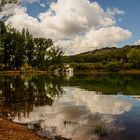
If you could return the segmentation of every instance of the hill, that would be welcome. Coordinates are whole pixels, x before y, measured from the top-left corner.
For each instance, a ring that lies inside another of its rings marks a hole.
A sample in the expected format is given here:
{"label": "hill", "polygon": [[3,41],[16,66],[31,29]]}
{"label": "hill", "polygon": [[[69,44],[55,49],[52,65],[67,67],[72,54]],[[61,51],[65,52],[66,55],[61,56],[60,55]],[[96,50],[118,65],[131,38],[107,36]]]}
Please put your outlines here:
{"label": "hill", "polygon": [[69,56],[66,59],[67,62],[71,63],[71,64],[75,69],[76,70],[95,70],[116,71],[134,69],[140,69],[140,45],[128,45],[121,48],[114,47],[110,48],[109,47],[95,50],[93,51],[82,53],[77,55]]}

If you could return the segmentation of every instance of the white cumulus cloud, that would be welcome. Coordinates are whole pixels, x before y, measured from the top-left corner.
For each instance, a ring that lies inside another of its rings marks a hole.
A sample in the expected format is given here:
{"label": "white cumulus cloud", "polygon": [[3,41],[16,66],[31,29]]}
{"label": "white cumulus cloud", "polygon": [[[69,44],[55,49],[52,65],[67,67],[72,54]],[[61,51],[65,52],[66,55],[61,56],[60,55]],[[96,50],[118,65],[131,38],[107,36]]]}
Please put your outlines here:
{"label": "white cumulus cloud", "polygon": [[136,45],[140,45],[140,39],[136,41],[135,44]]}
{"label": "white cumulus cloud", "polygon": [[34,18],[28,15],[26,8],[20,7],[19,7],[15,9],[15,14],[13,17],[9,18],[8,22],[11,22],[12,26],[20,30],[23,28],[28,28],[29,30],[34,36],[39,37],[48,37],[53,39],[55,44],[58,44],[64,50],[67,55],[80,53],[83,52],[93,50],[97,48],[107,47],[111,47],[115,45],[119,42],[129,38],[132,35],[130,31],[121,28],[117,26],[116,25],[115,15],[118,14],[124,14],[124,12],[123,11],[116,8],[104,10],[97,2],[91,2],[87,0],[59,0],[56,2],[51,3],[50,7],[46,12],[42,13],[39,14],[37,18]]}
{"label": "white cumulus cloud", "polygon": [[[71,54],[71,55],[75,53],[76,52],[86,52],[87,50],[89,51],[100,48],[107,47],[111,47],[116,45],[116,44],[124,39],[128,38],[132,35],[131,34],[128,30],[125,30],[119,27],[115,26],[110,26],[112,27],[104,27],[97,30],[95,30],[93,29],[88,32],[86,32],[86,34],[82,36],[78,36],[76,37],[72,40],[66,40],[61,41],[61,40],[56,43],[61,46],[62,46],[63,50],[66,50],[64,51],[68,53],[66,54]],[[69,46],[71,47],[66,47]]]}

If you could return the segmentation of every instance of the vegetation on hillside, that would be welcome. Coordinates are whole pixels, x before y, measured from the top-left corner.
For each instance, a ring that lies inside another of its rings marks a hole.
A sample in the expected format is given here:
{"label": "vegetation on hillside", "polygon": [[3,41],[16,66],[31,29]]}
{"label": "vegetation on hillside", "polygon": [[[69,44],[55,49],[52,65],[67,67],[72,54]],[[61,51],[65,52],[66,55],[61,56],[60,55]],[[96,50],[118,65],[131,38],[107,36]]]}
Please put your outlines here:
{"label": "vegetation on hillside", "polygon": [[118,71],[123,70],[140,69],[140,45],[135,45],[131,46],[125,46],[122,48],[115,48],[117,47],[110,48],[106,48],[100,49],[93,51],[80,54],[72,56],[67,57],[66,60],[66,61],[71,63],[75,69],[76,70],[83,70],[87,71],[92,70],[100,70],[117,72]]}

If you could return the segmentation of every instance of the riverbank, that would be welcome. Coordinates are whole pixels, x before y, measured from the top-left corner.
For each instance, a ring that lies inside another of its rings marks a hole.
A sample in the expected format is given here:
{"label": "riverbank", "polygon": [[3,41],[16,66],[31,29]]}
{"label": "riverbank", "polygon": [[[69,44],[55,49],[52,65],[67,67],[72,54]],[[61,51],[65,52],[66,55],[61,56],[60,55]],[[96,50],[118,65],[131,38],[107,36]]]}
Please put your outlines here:
{"label": "riverbank", "polygon": [[11,108],[7,107],[9,108],[2,106],[0,106],[0,140],[48,140],[43,138],[42,138],[37,135],[31,130],[28,129],[26,125],[23,125],[15,123],[8,119],[7,117],[10,112]]}
{"label": "riverbank", "polygon": [[[116,72],[108,71],[103,69],[95,70],[91,69],[87,69],[89,70],[74,70],[74,74],[110,74],[114,73],[121,74],[140,74],[140,69],[125,70],[121,70]],[[52,74],[52,72],[50,71],[24,71],[26,72],[18,71],[0,71],[0,77],[1,75],[4,76],[13,76],[13,75],[17,76],[23,74],[28,75],[32,75],[30,74],[35,75],[50,74]]]}
{"label": "riverbank", "polygon": [[[45,137],[41,137],[39,136],[31,130],[28,129],[26,125],[23,125],[15,123],[9,120],[5,117],[0,116],[0,140],[51,140],[53,139],[49,139]],[[69,140],[71,139],[64,138],[60,136],[56,136],[55,140]]]}
{"label": "riverbank", "polygon": [[140,74],[140,70],[136,70],[134,69],[132,70],[122,70],[117,72],[113,72],[105,70],[81,70],[77,71],[77,70],[73,72],[76,74]]}
{"label": "riverbank", "polygon": [[42,138],[37,135],[32,131],[27,128],[27,126],[14,123],[7,119],[7,118],[0,116],[0,140],[48,140],[44,138]]}
{"label": "riverbank", "polygon": [[[0,140],[53,140],[46,137],[40,136],[39,136],[35,130],[32,130],[28,129],[27,125],[23,124],[20,124],[13,122],[9,119],[8,118],[8,114],[10,114],[10,110],[12,109],[9,108],[0,106]],[[69,140],[71,139],[64,138],[60,136],[56,136],[55,139],[56,140]]]}
{"label": "riverbank", "polygon": [[10,75],[8,76],[12,75],[16,75],[25,74],[23,73],[28,74],[46,74],[51,72],[49,71],[36,71],[32,70],[34,71],[23,71],[25,72],[21,71],[0,71],[0,75]]}

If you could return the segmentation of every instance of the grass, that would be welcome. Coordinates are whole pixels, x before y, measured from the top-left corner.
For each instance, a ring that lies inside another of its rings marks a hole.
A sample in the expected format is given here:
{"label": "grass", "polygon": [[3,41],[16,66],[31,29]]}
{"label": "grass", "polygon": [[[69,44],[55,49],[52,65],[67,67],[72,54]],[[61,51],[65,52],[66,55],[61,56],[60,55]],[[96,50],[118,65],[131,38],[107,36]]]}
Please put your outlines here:
{"label": "grass", "polygon": [[107,129],[105,121],[101,121],[99,122],[95,125],[93,129],[94,133],[100,136],[100,137],[107,136],[108,132],[108,127]]}
{"label": "grass", "polygon": [[[104,65],[101,63],[71,63],[71,65],[74,69],[74,73],[81,73],[96,74],[106,74],[113,73],[128,74],[140,74],[140,69],[134,69],[130,64],[132,63],[126,63],[123,65],[118,64],[120,63],[108,63]],[[132,67],[128,68],[124,65],[129,65]]]}

